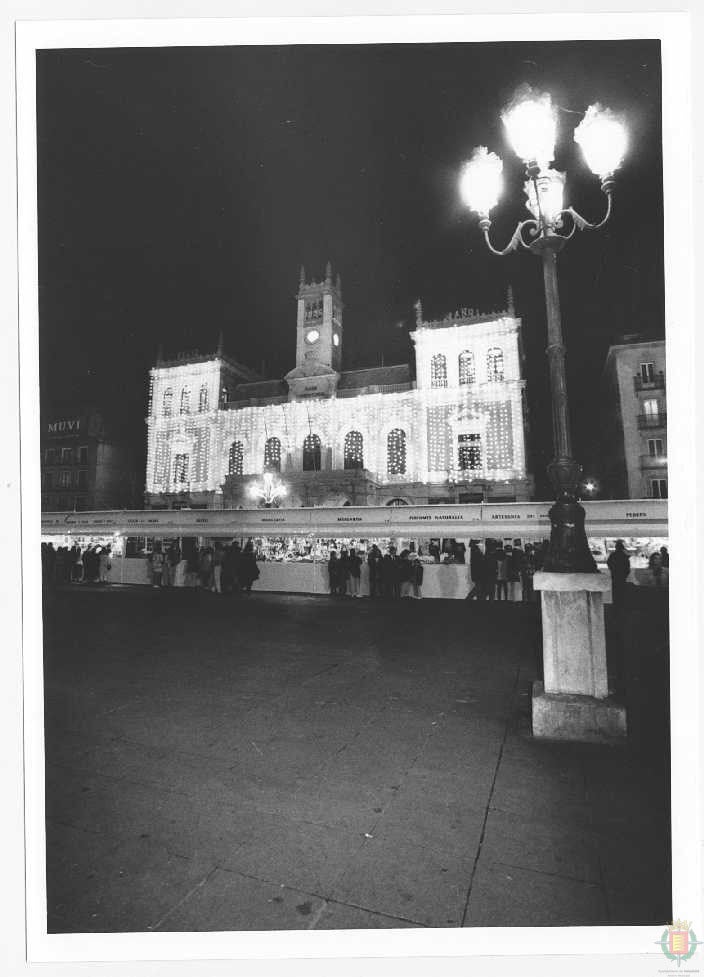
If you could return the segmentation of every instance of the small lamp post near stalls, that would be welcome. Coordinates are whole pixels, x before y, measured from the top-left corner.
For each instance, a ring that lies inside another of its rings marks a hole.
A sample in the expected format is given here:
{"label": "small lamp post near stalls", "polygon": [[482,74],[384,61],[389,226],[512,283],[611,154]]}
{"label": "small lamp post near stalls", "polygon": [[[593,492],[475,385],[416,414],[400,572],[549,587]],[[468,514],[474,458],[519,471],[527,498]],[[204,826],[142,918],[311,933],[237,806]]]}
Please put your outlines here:
{"label": "small lamp post near stalls", "polygon": [[598,572],[586,538],[584,509],[577,500],[581,467],[572,454],[563,339],[557,276],[557,256],[577,230],[595,230],[606,224],[612,210],[613,177],[627,150],[626,126],[609,110],[597,104],[590,106],[573,134],[591,171],[600,178],[607,206],[602,220],[591,223],[563,202],[565,174],[551,167],[557,136],[557,113],[550,96],[523,85],[501,116],[511,145],[526,167],[525,193],[531,218],[520,221],[505,248],[497,250],[490,241],[491,215],[503,191],[503,160],[485,147],[477,147],[461,175],[460,190],[464,202],[479,215],[479,224],[490,252],[501,257],[521,248],[541,257],[547,318],[547,349],[551,389],[554,456],[547,471],[556,496],[550,511],[551,536],[542,571],[534,576],[536,589],[542,590],[544,669],[544,683],[535,683],[533,693],[533,733],[538,736],[593,740],[611,739],[625,734],[625,711],[608,699],[602,595],[610,590],[610,581]]}

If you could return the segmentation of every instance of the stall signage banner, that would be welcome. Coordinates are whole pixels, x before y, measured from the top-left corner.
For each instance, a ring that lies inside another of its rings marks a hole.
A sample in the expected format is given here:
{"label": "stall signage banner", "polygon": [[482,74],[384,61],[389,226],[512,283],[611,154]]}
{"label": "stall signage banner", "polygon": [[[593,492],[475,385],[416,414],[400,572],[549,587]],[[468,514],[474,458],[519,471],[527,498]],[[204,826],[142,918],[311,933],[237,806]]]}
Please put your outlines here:
{"label": "stall signage banner", "polygon": [[[549,503],[486,504],[447,506],[416,506],[230,510],[167,510],[42,513],[41,526],[44,533],[66,534],[115,533],[138,536],[179,535],[199,536],[312,534],[362,538],[370,533],[445,536],[471,534],[481,531],[503,535],[507,532],[543,531],[549,528]],[[640,534],[667,536],[667,500],[662,500],[585,502],[587,531],[618,535]]]}
{"label": "stall signage banner", "polygon": [[487,526],[497,527],[514,523],[532,523],[549,525],[549,511],[552,503],[490,503],[482,505],[482,522]]}
{"label": "stall signage banner", "polygon": [[439,505],[396,507],[392,508],[391,525],[402,525],[405,530],[413,527],[436,526],[441,523],[449,528],[456,524],[460,527],[465,524],[476,524],[480,522],[482,506],[478,504],[474,505]]}

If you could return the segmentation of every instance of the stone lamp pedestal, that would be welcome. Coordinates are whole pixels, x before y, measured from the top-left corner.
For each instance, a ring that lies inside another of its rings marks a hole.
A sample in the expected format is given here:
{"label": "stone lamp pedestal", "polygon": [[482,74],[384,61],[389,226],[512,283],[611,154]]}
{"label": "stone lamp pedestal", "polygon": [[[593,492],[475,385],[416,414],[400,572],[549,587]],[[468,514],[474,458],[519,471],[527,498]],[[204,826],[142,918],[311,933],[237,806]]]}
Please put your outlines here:
{"label": "stone lamp pedestal", "polygon": [[610,576],[598,573],[567,573],[537,572],[534,577],[534,589],[541,591],[544,681],[534,683],[532,702],[532,728],[534,737],[591,742],[606,742],[622,740],[626,734],[626,709],[608,697],[603,597],[611,591]]}

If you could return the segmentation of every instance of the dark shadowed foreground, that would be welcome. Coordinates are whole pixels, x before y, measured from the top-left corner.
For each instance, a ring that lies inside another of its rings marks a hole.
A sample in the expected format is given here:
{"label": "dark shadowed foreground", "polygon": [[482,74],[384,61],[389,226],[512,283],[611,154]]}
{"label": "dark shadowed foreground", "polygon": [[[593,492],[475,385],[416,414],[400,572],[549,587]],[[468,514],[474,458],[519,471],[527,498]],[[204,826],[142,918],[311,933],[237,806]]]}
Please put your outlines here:
{"label": "dark shadowed foreground", "polygon": [[530,686],[537,673],[537,608],[456,601],[380,602],[257,594],[237,600],[188,591],[77,588],[47,594],[45,605],[48,927],[50,932],[166,931],[624,924],[670,921],[667,608],[634,592],[622,620],[610,619],[610,667],[628,702],[632,736],[623,748],[537,742],[530,737]]}

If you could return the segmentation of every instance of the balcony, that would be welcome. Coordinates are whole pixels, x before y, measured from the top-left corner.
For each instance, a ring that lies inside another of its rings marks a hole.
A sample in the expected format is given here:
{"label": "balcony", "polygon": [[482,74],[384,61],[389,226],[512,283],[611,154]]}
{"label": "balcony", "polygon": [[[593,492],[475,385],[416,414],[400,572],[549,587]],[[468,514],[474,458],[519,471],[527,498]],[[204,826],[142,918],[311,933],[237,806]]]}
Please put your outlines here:
{"label": "balcony", "polygon": [[667,412],[661,412],[657,414],[638,414],[638,429],[648,429],[648,430],[666,427],[667,421]]}
{"label": "balcony", "polygon": [[640,374],[634,375],[634,388],[635,392],[661,390],[665,390],[665,376],[663,370],[653,376],[652,380],[646,380]]}
{"label": "balcony", "polygon": [[643,469],[656,469],[660,471],[666,471],[667,467],[667,456],[663,455],[659,456],[648,455],[640,455],[640,467]]}

